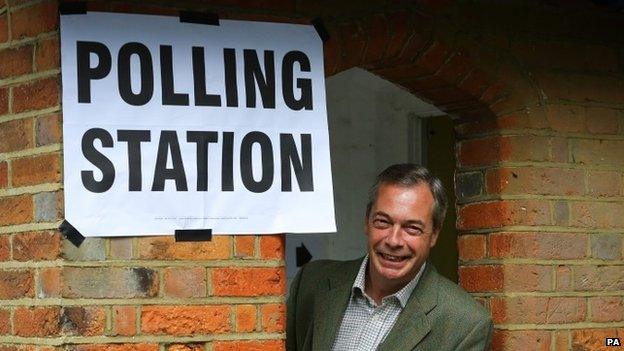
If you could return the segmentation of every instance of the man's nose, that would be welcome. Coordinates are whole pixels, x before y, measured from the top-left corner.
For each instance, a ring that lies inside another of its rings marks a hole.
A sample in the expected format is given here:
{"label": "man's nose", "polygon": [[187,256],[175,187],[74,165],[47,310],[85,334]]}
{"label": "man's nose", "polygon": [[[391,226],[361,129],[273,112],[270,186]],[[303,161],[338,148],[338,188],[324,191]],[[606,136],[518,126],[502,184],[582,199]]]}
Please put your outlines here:
{"label": "man's nose", "polygon": [[400,225],[398,224],[394,224],[396,225],[393,225],[390,232],[386,238],[386,242],[389,246],[394,247],[399,247],[403,245],[402,229]]}

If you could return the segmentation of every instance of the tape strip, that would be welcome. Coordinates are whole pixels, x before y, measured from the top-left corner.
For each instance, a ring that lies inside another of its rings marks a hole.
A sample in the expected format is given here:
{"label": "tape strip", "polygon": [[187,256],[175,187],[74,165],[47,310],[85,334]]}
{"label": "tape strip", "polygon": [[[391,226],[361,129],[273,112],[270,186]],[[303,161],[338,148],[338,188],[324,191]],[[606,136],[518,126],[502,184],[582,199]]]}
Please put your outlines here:
{"label": "tape strip", "polygon": [[317,32],[323,43],[327,42],[330,38],[329,32],[327,30],[321,18],[316,18],[311,21],[312,26],[313,25]]}
{"label": "tape strip", "polygon": [[59,5],[59,13],[62,15],[71,15],[86,14],[87,12],[87,7],[86,2],[81,2],[75,1],[77,2],[61,2]]}
{"label": "tape strip", "polygon": [[180,11],[179,19],[181,23],[190,23],[210,25],[214,25],[219,26],[219,18],[217,14],[213,13],[206,13],[186,11]]}
{"label": "tape strip", "polygon": [[211,241],[212,237],[212,229],[194,229],[192,230],[175,230],[174,236],[176,242]]}
{"label": "tape strip", "polygon": [[78,248],[86,238],[75,228],[66,220],[64,220],[59,227],[59,229],[64,236],[74,245]]}

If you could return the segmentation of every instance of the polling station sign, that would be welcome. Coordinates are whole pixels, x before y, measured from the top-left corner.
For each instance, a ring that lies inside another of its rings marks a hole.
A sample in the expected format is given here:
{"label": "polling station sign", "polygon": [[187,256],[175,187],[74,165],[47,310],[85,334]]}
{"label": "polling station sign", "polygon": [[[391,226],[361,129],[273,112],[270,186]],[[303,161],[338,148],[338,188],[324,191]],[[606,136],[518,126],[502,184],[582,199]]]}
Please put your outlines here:
{"label": "polling station sign", "polygon": [[322,42],[313,26],[303,25],[222,20],[217,24],[186,23],[175,17],[89,12],[85,14],[61,15],[61,44],[63,103],[65,217],[83,236],[170,235],[177,229],[212,229],[214,234],[256,234],[290,232],[334,232],[335,226],[323,66]]}

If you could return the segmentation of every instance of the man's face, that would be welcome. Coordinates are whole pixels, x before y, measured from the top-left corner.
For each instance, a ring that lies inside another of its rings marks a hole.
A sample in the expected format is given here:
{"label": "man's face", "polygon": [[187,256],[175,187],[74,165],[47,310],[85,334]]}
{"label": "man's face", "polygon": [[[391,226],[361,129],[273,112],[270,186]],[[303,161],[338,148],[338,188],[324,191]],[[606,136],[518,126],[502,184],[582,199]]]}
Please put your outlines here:
{"label": "man's face", "polygon": [[370,259],[370,266],[369,270],[373,284],[384,288],[401,287],[414,278],[418,271],[429,255],[430,250],[436,243],[438,232],[433,232],[433,210],[434,198],[427,184],[423,183],[410,187],[382,183],[378,189],[377,200],[372,206],[370,213],[367,218],[365,228],[368,239],[368,251]]}

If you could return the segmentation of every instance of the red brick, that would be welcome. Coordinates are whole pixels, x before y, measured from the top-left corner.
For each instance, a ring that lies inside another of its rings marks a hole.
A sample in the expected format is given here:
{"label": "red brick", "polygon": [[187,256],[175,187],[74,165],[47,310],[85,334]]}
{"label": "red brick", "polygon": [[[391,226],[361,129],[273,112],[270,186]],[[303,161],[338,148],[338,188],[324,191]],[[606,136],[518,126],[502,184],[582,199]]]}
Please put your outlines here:
{"label": "red brick", "polygon": [[533,297],[524,296],[520,297],[496,297],[489,300],[492,307],[494,323],[525,324],[525,323],[536,324],[555,324],[581,322],[585,319],[587,307],[584,298],[570,297]]}
{"label": "red brick", "polygon": [[620,166],[624,166],[624,153],[620,151],[624,149],[624,141],[620,140],[584,139],[573,139],[571,143],[573,161],[578,164],[599,165]]}
{"label": "red brick", "polygon": [[53,77],[49,78],[46,78],[16,86],[13,89],[13,112],[16,113],[32,110],[42,109],[57,106],[59,103],[60,90],[58,77]]}
{"label": "red brick", "polygon": [[385,59],[392,58],[400,54],[408,38],[410,33],[409,18],[410,14],[406,11],[399,11],[388,15],[388,20],[391,24],[390,29],[391,37],[386,39],[386,46]]}
{"label": "red brick", "polygon": [[555,344],[554,351],[566,351],[570,349],[571,348],[570,343],[570,332],[566,330],[559,330],[554,332],[555,336]]}
{"label": "red brick", "polygon": [[35,53],[35,66],[37,71],[43,71],[60,67],[60,58],[59,51],[60,47],[58,37],[54,37],[44,40],[42,40],[37,44]]}
{"label": "red brick", "polygon": [[466,291],[471,292],[501,291],[504,285],[504,275],[502,266],[480,265],[482,266],[460,266],[459,271],[459,280],[460,284]]}
{"label": "red brick", "polygon": [[167,351],[204,351],[204,344],[172,344],[167,346]]}
{"label": "red brick", "polygon": [[12,183],[14,187],[33,185],[48,183],[56,183],[61,181],[61,160],[59,154],[45,154],[36,156],[19,158],[12,160],[11,164],[12,172]]}
{"label": "red brick", "polygon": [[388,26],[388,22],[385,16],[381,14],[375,14],[366,19],[365,23],[369,26],[367,29],[368,40],[366,49],[363,60],[365,63],[374,62],[382,58],[386,49],[387,40],[389,36]]}
{"label": "red brick", "polygon": [[479,98],[479,101],[489,106],[499,101],[505,96],[510,94],[507,91],[507,87],[504,81],[499,81],[493,84],[490,84]]}
{"label": "red brick", "polygon": [[471,166],[488,165],[508,160],[519,161],[533,161],[537,162],[546,161],[556,161],[555,153],[551,153],[551,148],[554,138],[543,137],[539,136],[496,136],[486,138],[469,140],[461,142],[458,155],[461,166]]}
{"label": "red brick", "polygon": [[595,228],[619,228],[624,227],[624,203],[612,202],[571,202],[570,207],[571,226]]}
{"label": "red brick", "polygon": [[390,81],[399,82],[403,85],[409,86],[410,89],[417,91],[441,88],[448,86],[446,82],[439,78],[434,76],[427,76],[429,73],[411,64],[407,64],[403,65],[399,65],[373,70],[372,73]]}
{"label": "red brick", "polygon": [[[9,344],[7,345],[0,345],[0,351],[36,351],[36,346],[34,345],[25,345]],[[43,350],[43,347],[39,347],[40,350]]]}
{"label": "red brick", "polygon": [[565,72],[532,72],[545,97],[550,100],[564,100],[580,102],[584,103],[593,102],[614,103],[618,104],[624,102],[624,97],[620,93],[623,88],[623,82],[614,76],[609,76],[585,74],[578,74]]}
{"label": "red brick", "polygon": [[109,257],[113,259],[128,260],[133,258],[133,237],[116,237],[109,239],[110,244]]}
{"label": "red brick", "polygon": [[3,161],[1,162],[0,163],[0,189],[6,188],[8,185],[8,166],[7,162]]}
{"label": "red brick", "polygon": [[0,43],[4,43],[8,41],[8,23],[7,14],[5,13],[1,15],[0,16]]}
{"label": "red brick", "polygon": [[112,314],[113,314],[113,322],[112,329],[114,335],[127,336],[131,336],[136,334],[136,309],[132,306],[114,306]]}
{"label": "red brick", "polygon": [[488,86],[488,79],[483,72],[477,69],[473,69],[459,84],[458,87],[462,90],[468,93],[473,96],[481,96]]}
{"label": "red brick", "polygon": [[42,268],[39,274],[40,286],[37,295],[42,298],[51,297],[60,297],[61,285],[61,272],[60,268],[56,267],[50,268]]}
{"label": "red brick", "polygon": [[504,291],[509,292],[516,292],[553,291],[553,270],[552,266],[512,264],[504,266]]}
{"label": "red brick", "polygon": [[140,259],[186,260],[203,260],[226,259],[231,257],[231,236],[214,236],[210,242],[175,242],[174,238],[170,236],[164,236],[162,237],[142,237],[138,239],[138,254]]}
{"label": "red brick", "polygon": [[578,259],[586,257],[587,247],[588,243],[586,234],[572,233],[530,233],[516,232],[514,233],[494,233],[489,236],[490,244],[490,256],[494,258],[524,258],[547,259]]}
{"label": "red brick", "polygon": [[584,107],[573,105],[547,105],[545,108],[546,116],[550,129],[560,132],[583,132],[584,130],[586,115],[586,110]]}
{"label": "red brick", "polygon": [[129,344],[131,343],[124,344],[120,344],[112,343],[110,344],[78,344],[73,347],[73,351],[158,351],[159,349],[158,344],[149,344],[143,343]]}
{"label": "red brick", "polygon": [[468,57],[467,53],[459,51],[453,54],[453,55],[439,70],[436,74],[437,75],[450,83],[455,84],[465,78],[472,68],[472,62]]}
{"label": "red brick", "polygon": [[263,341],[219,341],[215,342],[213,347],[213,351],[284,351],[285,349],[284,340],[265,340]]}
{"label": "red brick", "polygon": [[236,332],[253,332],[256,328],[257,313],[255,305],[238,305],[235,307],[236,313]]}
{"label": "red brick", "polygon": [[33,119],[19,119],[1,123],[0,124],[0,153],[11,152],[32,148],[34,144],[32,131],[33,125]]}
{"label": "red brick", "polygon": [[436,41],[434,41],[430,47],[420,56],[416,62],[416,65],[428,71],[435,72],[444,64],[446,60],[451,54],[451,50],[448,46],[443,43]]}
{"label": "red brick", "polygon": [[284,304],[266,304],[261,306],[260,305],[260,309],[262,324],[262,330],[266,332],[285,332],[285,308]]}
{"label": "red brick", "polygon": [[46,231],[42,232],[31,232],[15,234],[13,240],[13,258],[18,261],[27,261],[32,260],[36,261],[43,260],[53,260],[59,258],[61,245],[61,238],[59,233],[54,231]]}
{"label": "red brick", "polygon": [[33,201],[31,195],[21,195],[17,196],[0,198],[0,225],[5,225],[20,224],[30,222],[33,218]]}
{"label": "red brick", "polygon": [[11,258],[11,254],[10,239],[8,235],[0,235],[0,262],[3,261],[7,261]]}
{"label": "red brick", "polygon": [[255,237],[253,236],[240,236],[236,235],[235,238],[235,257],[241,258],[250,257],[254,257]]}
{"label": "red brick", "polygon": [[622,188],[622,175],[620,172],[612,171],[589,171],[587,177],[588,195],[595,197],[600,197],[619,196]]}
{"label": "red brick", "polygon": [[[512,51],[526,66],[571,71],[588,71],[611,72],[617,70],[618,64],[618,56],[614,49],[606,46],[593,44],[581,44],[573,42],[558,40],[533,40],[529,43],[523,42],[515,42],[512,46]],[[595,60],[597,56],[601,60]]]}
{"label": "red brick", "polygon": [[32,72],[33,50],[33,45],[25,45],[20,47],[0,50],[0,62],[3,62],[0,66],[0,79],[4,79],[27,74]]}
{"label": "red brick", "polygon": [[572,284],[572,271],[570,267],[564,266],[558,266],[556,270],[556,284],[555,289],[558,291],[568,291],[572,290],[573,285]]}
{"label": "red brick", "polygon": [[213,294],[217,296],[250,296],[273,295],[285,295],[285,273],[283,268],[215,268],[212,273],[212,284]]}
{"label": "red brick", "polygon": [[261,258],[266,259],[284,259],[284,248],[285,250],[284,235],[282,234],[277,234],[275,235],[264,235],[260,237],[260,254]]}
{"label": "red brick", "polygon": [[492,339],[492,350],[522,350],[545,351],[550,351],[551,343],[551,331],[535,330],[495,330]]}
{"label": "red brick", "polygon": [[150,334],[187,335],[230,332],[230,306],[213,306],[199,305],[197,306],[144,306],[141,310],[141,329],[143,333]]}
{"label": "red brick", "polygon": [[498,227],[512,225],[550,225],[550,210],[548,202],[536,200],[503,200],[501,201],[469,204],[464,206],[459,209],[457,227],[461,230]]}
{"label": "red brick", "polygon": [[62,138],[62,133],[61,116],[58,114],[48,115],[37,118],[36,123],[35,138],[37,146],[49,145],[50,144],[59,143]]}
{"label": "red brick", "polygon": [[337,38],[340,42],[341,46],[341,53],[339,61],[338,70],[340,71],[354,67],[362,63],[363,54],[366,44],[366,39],[358,26],[352,23],[342,23],[337,25]]}
{"label": "red brick", "polygon": [[0,309],[0,335],[6,335],[10,333],[10,310],[6,309]]}
{"label": "red brick", "polygon": [[61,312],[63,322],[63,333],[71,335],[90,336],[101,335],[104,333],[106,322],[106,317],[104,309],[101,307],[92,307],[73,306],[69,307],[64,307]]}
{"label": "red brick", "polygon": [[621,266],[590,266],[576,266],[573,268],[574,290],[579,291],[619,291],[624,290],[624,271]]}
{"label": "red brick", "polygon": [[60,314],[60,307],[17,307],[14,312],[14,333],[19,336],[26,337],[35,337],[54,336],[59,334],[61,321]]}
{"label": "red brick", "polygon": [[62,268],[63,283],[61,288],[63,297],[70,298],[136,298],[153,297],[158,294],[159,279],[157,273],[154,269],[143,267],[73,267],[67,266]]}
{"label": "red brick", "polygon": [[476,260],[480,259],[485,258],[486,254],[486,237],[483,235],[463,235],[458,238],[458,246],[459,256],[461,260]]}
{"label": "red brick", "polygon": [[593,134],[618,134],[618,123],[619,111],[615,109],[599,107],[587,107],[586,110],[587,115],[586,120],[586,127],[589,132]]}
{"label": "red brick", "polygon": [[609,337],[611,338],[618,337],[620,341],[624,340],[624,328],[591,329],[587,328],[588,329],[582,329],[572,330],[572,350],[577,351],[607,351],[614,350],[614,347],[608,346],[610,347],[605,346],[605,340]]}
{"label": "red brick", "polygon": [[591,322],[619,322],[624,321],[624,304],[621,296],[607,296],[605,297],[593,297],[589,298],[590,311],[591,311],[589,318]]}
{"label": "red brick", "polygon": [[164,293],[166,296],[182,298],[189,297],[206,297],[206,269],[202,267],[185,267],[183,268],[168,268],[164,270]]}
{"label": "red brick", "polygon": [[8,96],[9,92],[8,88],[0,88],[0,115],[6,114],[8,111]]}
{"label": "red brick", "polygon": [[11,19],[12,39],[20,39],[26,37],[32,37],[42,33],[49,32],[57,29],[58,25],[58,10],[56,1],[45,1],[34,5],[18,9],[11,13]]}
{"label": "red brick", "polygon": [[0,299],[14,299],[24,297],[34,297],[33,291],[34,279],[32,271],[20,270],[0,270]]}
{"label": "red brick", "polygon": [[547,168],[525,167],[527,168],[507,168],[491,169],[486,172],[486,188],[488,193],[493,194],[521,194],[544,195],[583,195],[585,192],[585,173],[583,170],[571,169]]}

